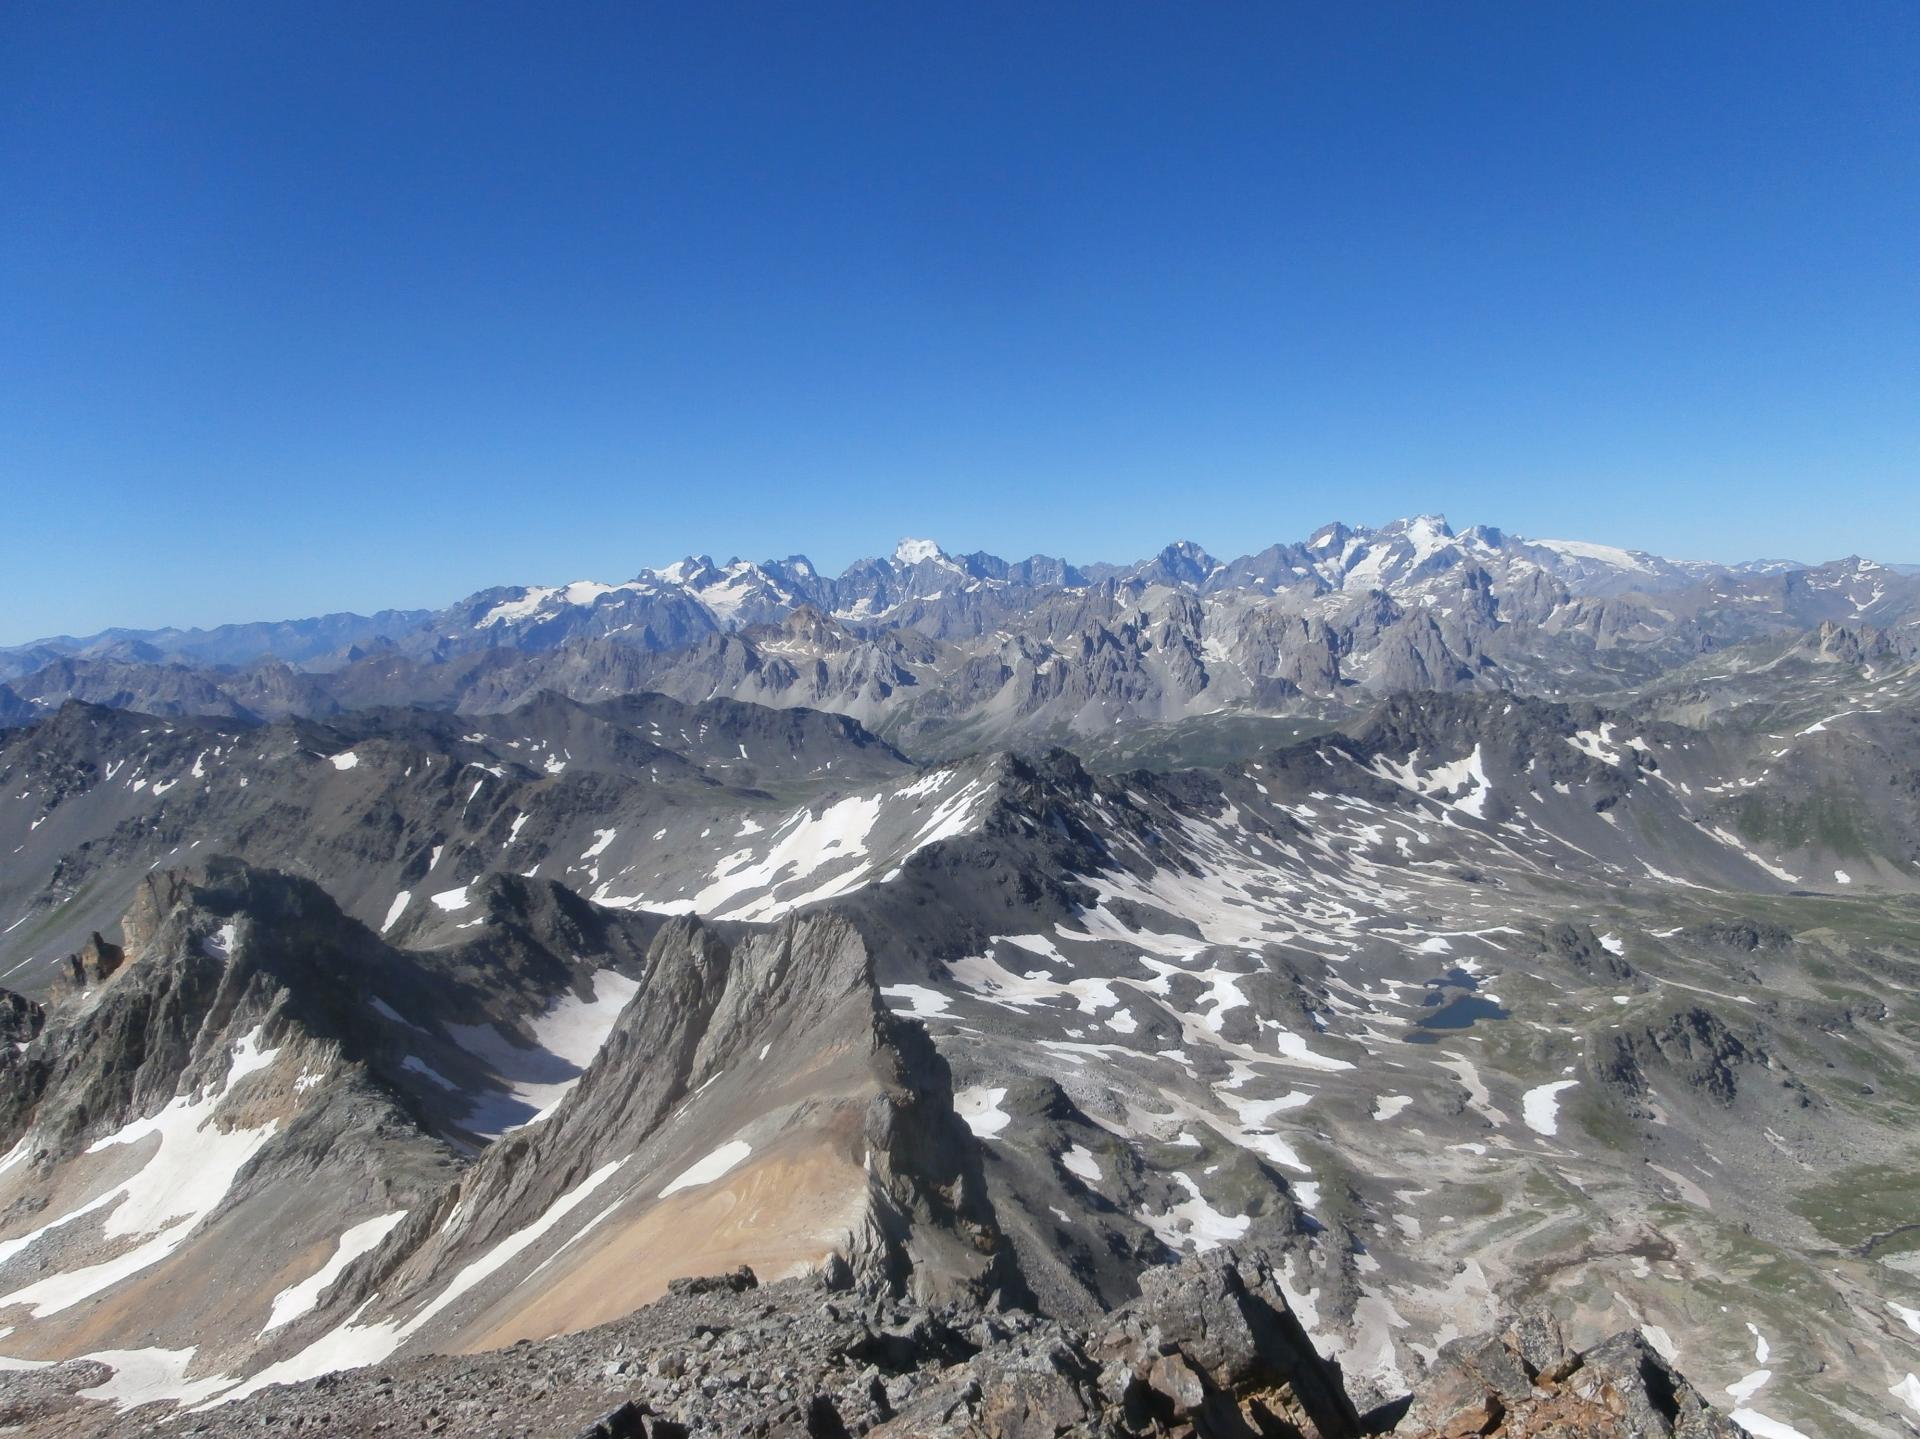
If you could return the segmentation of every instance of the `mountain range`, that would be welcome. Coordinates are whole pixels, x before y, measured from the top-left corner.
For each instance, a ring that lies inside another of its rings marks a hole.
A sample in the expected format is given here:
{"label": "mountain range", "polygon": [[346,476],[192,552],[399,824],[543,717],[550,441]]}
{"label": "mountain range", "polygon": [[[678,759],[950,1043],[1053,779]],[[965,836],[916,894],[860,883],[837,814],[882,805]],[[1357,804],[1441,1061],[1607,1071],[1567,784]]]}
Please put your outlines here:
{"label": "mountain range", "polygon": [[1587,543],[1527,540],[1482,526],[1457,533],[1433,515],[1369,530],[1331,524],[1305,540],[1224,562],[1185,542],[1134,565],[1077,565],[1041,555],[1013,564],[984,553],[955,557],[920,539],[829,579],[802,557],[757,563],[693,557],[624,582],[488,589],[437,612],[397,611],[199,630],[110,631],[84,640],[56,638],[0,652],[0,723],[23,723],[71,698],[163,715],[208,714],[254,721],[399,704],[484,712],[510,708],[548,690],[586,701],[648,691],[695,702],[716,697],[845,713],[918,755],[954,755],[1009,741],[1102,744],[1135,723],[1166,725],[1217,714],[1333,716],[1400,690],[1510,690],[1553,697],[1634,690],[1724,650],[1787,642],[1827,623],[1854,629],[1895,654],[1912,650],[1920,576],[1856,557],[1811,567],[1775,561],[1716,567]]}
{"label": "mountain range", "polygon": [[1220,560],[1182,544],[1131,567],[950,555],[920,540],[828,579],[806,562],[681,562],[622,584],[492,589],[444,610],[42,641],[0,659],[0,1425],[26,1434],[245,1433],[1095,1435],[1909,1436],[1920,1416],[1920,576],[1867,561],[1703,566],[1421,518]]}

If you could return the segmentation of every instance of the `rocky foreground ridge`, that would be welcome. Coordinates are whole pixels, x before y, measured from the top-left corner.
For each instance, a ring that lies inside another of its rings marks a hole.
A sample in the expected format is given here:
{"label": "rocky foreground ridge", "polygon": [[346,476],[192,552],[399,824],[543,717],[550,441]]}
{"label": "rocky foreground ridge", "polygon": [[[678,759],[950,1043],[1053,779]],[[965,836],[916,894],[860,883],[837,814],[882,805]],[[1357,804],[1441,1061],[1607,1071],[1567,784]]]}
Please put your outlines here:
{"label": "rocky foreground ridge", "polygon": [[[1070,1326],[989,1298],[922,1307],[855,1284],[844,1269],[761,1287],[750,1271],[678,1282],[662,1301],[620,1321],[568,1336],[472,1355],[426,1357],[329,1376],[180,1416],[168,1428],[209,1437],[262,1433],[558,1436],[567,1439],[690,1439],[694,1436],[926,1436],[930,1439],[1023,1439],[1143,1435],[1343,1439],[1383,1433],[1438,1439],[1478,1435],[1523,1439],[1732,1439],[1746,1431],[1716,1412],[1636,1333],[1623,1333],[1581,1353],[1570,1350],[1551,1316],[1529,1313],[1500,1333],[1452,1342],[1418,1393],[1362,1416],[1347,1396],[1338,1367],[1316,1353],[1262,1254],[1219,1251],[1143,1274],[1140,1297],[1089,1327]],[[0,1402],[4,1433],[145,1436],[160,1412],[150,1407],[112,1415],[73,1396],[100,1380],[101,1365],[80,1361],[11,1378]]]}

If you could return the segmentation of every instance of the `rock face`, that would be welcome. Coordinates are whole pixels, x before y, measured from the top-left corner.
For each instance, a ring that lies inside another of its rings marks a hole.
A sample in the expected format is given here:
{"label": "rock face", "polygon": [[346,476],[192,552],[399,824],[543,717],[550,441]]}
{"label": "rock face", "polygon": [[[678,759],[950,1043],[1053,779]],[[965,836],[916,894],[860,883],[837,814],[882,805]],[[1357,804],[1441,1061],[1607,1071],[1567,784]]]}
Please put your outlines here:
{"label": "rock face", "polygon": [[41,1004],[11,991],[0,990],[0,1043],[16,1050],[24,1047],[38,1036],[44,1021],[45,1010]]}
{"label": "rock face", "polygon": [[313,883],[216,857],[192,869],[149,874],[123,920],[123,960],[96,982],[40,1006],[9,996],[0,1008],[22,1034],[0,1062],[0,1304],[15,1320],[9,1358],[34,1365],[93,1351],[164,1348],[218,1387],[230,1387],[304,1323],[337,1273],[401,1221],[445,1192],[494,1114],[531,1117],[524,1094],[561,1093],[580,1069],[538,1043],[558,1014],[576,1036],[591,1019],[594,985],[617,995],[620,964],[636,964],[651,924],[595,912],[563,890],[498,875],[483,888],[496,922],[485,935],[432,955],[397,952],[346,915]]}
{"label": "rock face", "polygon": [[279,1292],[309,1253],[316,1267],[342,1230],[411,1205],[447,1181],[455,1155],[429,1131],[403,1079],[393,1028],[366,1009],[366,992],[393,956],[309,883],[216,859],[194,870],[149,875],[124,921],[124,959],[91,985],[51,1002],[32,1039],[0,1066],[0,1205],[11,1235],[0,1251],[0,1304],[33,1330],[14,1339],[40,1360],[141,1343],[236,1358],[248,1353]]}
{"label": "rock face", "polygon": [[690,917],[667,922],[652,943],[638,988],[575,1087],[544,1122],[510,1133],[345,1277],[320,1315],[408,1350],[489,1348],[615,1318],[712,1266],[746,1263],[762,1273],[832,1272],[841,1286],[935,1300],[954,1295],[1023,1294],[978,1173],[977,1151],[954,1112],[946,1067],[920,1027],[892,1016],[880,1001],[868,952],[852,925],[827,915],[729,935]]}

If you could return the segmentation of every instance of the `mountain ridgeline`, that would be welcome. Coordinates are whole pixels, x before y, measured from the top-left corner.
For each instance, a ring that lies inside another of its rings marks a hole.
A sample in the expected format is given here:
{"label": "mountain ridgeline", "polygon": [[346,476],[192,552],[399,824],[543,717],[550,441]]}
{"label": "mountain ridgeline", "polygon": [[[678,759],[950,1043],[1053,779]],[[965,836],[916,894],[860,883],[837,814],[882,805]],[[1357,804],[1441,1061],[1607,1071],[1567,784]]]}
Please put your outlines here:
{"label": "mountain ridgeline", "polygon": [[1128,722],[1172,724],[1229,713],[1335,716],[1391,692],[1501,690],[1556,696],[1635,690],[1733,649],[1757,664],[1827,625],[1889,662],[1915,657],[1920,575],[1855,557],[1822,565],[1678,563],[1640,552],[1570,541],[1532,541],[1481,526],[1457,534],[1438,516],[1367,529],[1331,524],[1305,540],[1224,562],[1185,542],[1135,565],[1075,564],[1041,555],[1014,564],[984,553],[956,557],[918,539],[828,578],[801,557],[758,563],[691,558],[621,582],[490,588],[439,611],[394,611],[202,630],[111,631],[0,650],[0,725],[25,723],[71,698],[165,716],[222,716],[254,722],[394,705],[499,713],[548,690],[586,701],[651,691],[694,703],[717,697],[848,714],[919,756],[940,757],[1011,742],[1102,743]]}

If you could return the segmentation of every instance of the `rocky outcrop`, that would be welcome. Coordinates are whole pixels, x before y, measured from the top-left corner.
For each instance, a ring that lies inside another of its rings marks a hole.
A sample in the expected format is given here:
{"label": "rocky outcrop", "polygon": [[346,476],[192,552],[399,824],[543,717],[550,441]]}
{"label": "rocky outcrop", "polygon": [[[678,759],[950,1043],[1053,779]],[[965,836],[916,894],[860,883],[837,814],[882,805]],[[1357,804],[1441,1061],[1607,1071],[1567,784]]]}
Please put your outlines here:
{"label": "rocky outcrop", "polygon": [[1797,651],[1815,659],[1852,665],[1865,664],[1908,664],[1920,656],[1920,630],[1910,625],[1900,629],[1888,630],[1869,625],[1846,626],[1830,620],[1821,623],[1815,631],[1803,637],[1796,647]]}
{"label": "rocky outcrop", "polygon": [[1604,1083],[1630,1096],[1643,1097],[1649,1092],[1651,1070],[1720,1106],[1732,1106],[1740,1091],[1742,1074],[1752,1067],[1767,1068],[1771,1062],[1767,1054],[1734,1032],[1712,1010],[1693,1004],[1635,1029],[1611,1032],[1589,1061]]}
{"label": "rocky outcrop", "polygon": [[1492,1436],[1496,1439],[1737,1439],[1746,1432],[1720,1414],[1637,1333],[1624,1331],[1583,1352],[1571,1351],[1551,1314],[1528,1314],[1497,1334],[1457,1340],[1442,1348],[1438,1360],[1395,1432],[1419,1439],[1465,1439],[1469,1436]]}
{"label": "rocky outcrop", "polygon": [[94,931],[80,950],[65,959],[52,987],[54,995],[82,993],[108,980],[124,960],[123,948],[106,940],[98,931]]}
{"label": "rocky outcrop", "polygon": [[[192,870],[151,874],[124,919],[125,961],[98,985],[55,1003],[36,1037],[1,1063],[0,1318],[35,1320],[8,1344],[7,1361],[49,1365],[120,1343],[187,1353],[206,1394],[328,1367],[334,1355],[491,1349],[619,1318],[663,1295],[750,1291],[753,1277],[687,1284],[714,1266],[812,1274],[853,1303],[994,1306],[1028,1300],[988,1199],[977,1144],[956,1114],[947,1067],[922,1028],[882,1004],[867,946],[850,921],[821,913],[762,928],[634,919],[595,909],[547,882],[493,875],[471,891],[489,921],[480,936],[437,951],[394,951],[305,881],[216,859]],[[464,1167],[433,1132],[494,1136],[502,1127],[459,1116],[511,1098],[514,1124]],[[654,935],[635,979],[619,973],[636,933]],[[4,1011],[23,1034],[39,1025],[39,1008],[22,999]],[[191,1205],[154,1185],[196,1169]],[[119,1187],[75,1208],[108,1161]],[[130,1249],[149,1210],[163,1237]],[[563,1062],[585,1043],[597,1051],[583,1074]],[[528,1089],[486,1090],[494,1072]]]}
{"label": "rocky outcrop", "polygon": [[1678,932],[1679,937],[1701,944],[1723,947],[1745,953],[1785,949],[1794,943],[1794,933],[1779,924],[1749,919],[1715,921],[1685,928]]}
{"label": "rocky outcrop", "polygon": [[1348,1439],[1363,1432],[1336,1366],[1319,1356],[1287,1304],[1265,1259],[1216,1254],[1143,1274],[1140,1297],[1088,1331],[1042,1325],[1013,1343],[987,1344],[963,1363],[951,1365],[928,1388],[871,1432],[886,1436],[1087,1435],[1150,1433],[1171,1436],[1270,1435],[1301,1439]]}
{"label": "rocky outcrop", "polygon": [[[1418,754],[1429,762],[1465,757],[1478,747],[1489,773],[1529,777],[1531,784],[1580,786],[1597,809],[1607,808],[1624,796],[1644,769],[1658,768],[1648,750],[1620,744],[1612,761],[1604,761],[1569,741],[1606,721],[1598,710],[1506,695],[1495,700],[1460,694],[1399,695],[1381,704],[1348,727],[1355,756],[1365,761],[1380,755],[1400,762]],[[1490,815],[1503,811],[1502,796],[1495,794],[1486,812]]]}
{"label": "rocky outcrop", "polygon": [[1588,979],[1630,980],[1635,972],[1631,964],[1604,944],[1589,924],[1560,923],[1547,926],[1543,932],[1542,948],[1546,954],[1568,965]]}

